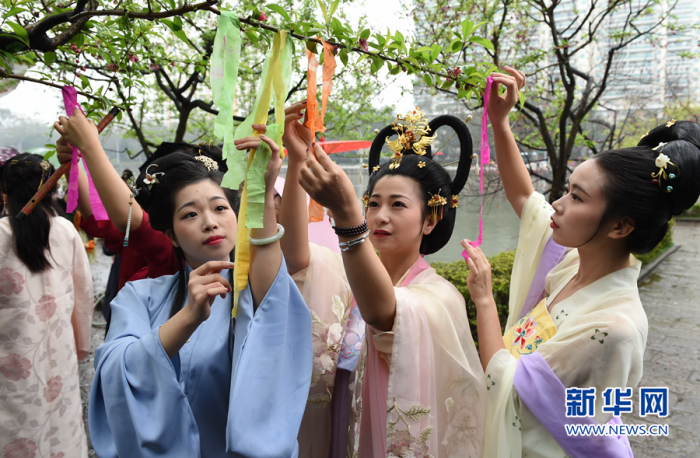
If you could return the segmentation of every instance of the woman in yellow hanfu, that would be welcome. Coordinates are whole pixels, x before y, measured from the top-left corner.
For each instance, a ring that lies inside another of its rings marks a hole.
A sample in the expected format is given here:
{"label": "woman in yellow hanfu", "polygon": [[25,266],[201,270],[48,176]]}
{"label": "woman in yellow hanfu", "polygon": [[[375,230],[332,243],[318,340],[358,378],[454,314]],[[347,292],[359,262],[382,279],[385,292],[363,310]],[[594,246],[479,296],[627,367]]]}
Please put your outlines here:
{"label": "woman in yellow hanfu", "polygon": [[[379,132],[370,151],[370,177],[364,202],[365,218],[350,179],[319,146],[311,144],[298,115],[287,113],[290,124],[285,129],[285,143],[290,155],[280,219],[287,229],[282,245],[287,265],[313,314],[314,368],[309,403],[319,410],[315,416],[307,407],[299,438],[300,452],[309,451],[305,456],[381,458],[387,457],[482,457],[486,393],[483,373],[471,335],[463,295],[424,261],[423,255],[436,252],[448,242],[454,228],[457,199],[469,173],[471,141],[465,124],[453,116],[441,117],[427,123],[418,109]],[[308,243],[305,190],[315,201],[332,210],[342,254]],[[454,181],[441,165],[431,159],[428,133],[443,125],[455,128],[462,147],[462,158]],[[389,137],[400,135],[393,145],[399,152],[393,160],[379,164],[379,153]],[[297,113],[305,106],[292,107]]]}
{"label": "woman in yellow hanfu", "polygon": [[[700,126],[692,122],[670,122],[651,131],[636,147],[602,152],[577,167],[570,176],[565,195],[551,205],[534,189],[508,124],[508,114],[519,99],[519,91],[526,81],[523,73],[506,66],[510,75],[494,73],[488,109],[493,128],[498,166],[508,200],[522,220],[511,284],[508,319],[503,336],[491,290],[490,266],[481,251],[462,241],[469,255],[468,288],[477,307],[477,324],[482,364],[485,370],[488,394],[485,457],[632,457],[627,436],[568,436],[565,424],[620,424],[620,411],[615,412],[613,402],[606,405],[603,393],[607,388],[621,388],[630,398],[641,377],[648,324],[636,284],[641,264],[631,253],[647,253],[666,235],[669,219],[694,204],[700,193]],[[594,407],[590,413],[567,411],[567,388],[595,389]],[[506,87],[505,95],[498,94],[500,84]],[[577,413],[585,416],[567,417]]]}

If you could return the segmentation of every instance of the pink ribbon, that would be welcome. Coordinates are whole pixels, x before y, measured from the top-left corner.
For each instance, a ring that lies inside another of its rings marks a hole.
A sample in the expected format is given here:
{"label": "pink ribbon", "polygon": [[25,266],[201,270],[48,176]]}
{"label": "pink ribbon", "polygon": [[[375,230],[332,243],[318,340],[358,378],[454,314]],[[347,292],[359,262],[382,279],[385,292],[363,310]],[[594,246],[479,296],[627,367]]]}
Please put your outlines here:
{"label": "pink ribbon", "polygon": [[[492,82],[492,78],[490,75],[487,79],[484,95],[484,108],[482,116],[481,129],[480,162],[480,213],[479,232],[477,240],[468,242],[473,247],[479,247],[483,241],[483,197],[484,193],[483,189],[484,169],[485,165],[490,164],[490,150],[488,138],[488,105]],[[462,254],[466,262],[469,257],[467,251],[465,249]]]}
{"label": "pink ribbon", "polygon": [[[72,156],[70,173],[68,183],[67,205],[66,210],[67,213],[73,213],[77,206],[79,190],[79,177],[78,160],[80,153],[77,147],[72,146]],[[94,218],[97,220],[108,220],[109,218],[97,192],[86,163],[84,165],[85,171],[87,176],[89,188],[89,199]],[[82,113],[82,109],[77,101],[77,90],[71,86],[64,86],[62,90],[65,110],[68,117],[72,116],[77,107]]]}

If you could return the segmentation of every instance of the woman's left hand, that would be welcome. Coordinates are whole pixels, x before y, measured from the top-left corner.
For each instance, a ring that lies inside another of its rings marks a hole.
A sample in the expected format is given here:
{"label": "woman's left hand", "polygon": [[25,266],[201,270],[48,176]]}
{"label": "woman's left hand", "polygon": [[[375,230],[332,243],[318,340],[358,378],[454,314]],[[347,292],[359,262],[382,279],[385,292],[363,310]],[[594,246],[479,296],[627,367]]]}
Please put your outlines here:
{"label": "woman's left hand", "polygon": [[466,250],[469,256],[467,261],[470,271],[467,280],[468,289],[471,297],[477,307],[477,310],[483,306],[488,306],[493,300],[492,286],[491,267],[486,257],[483,253],[480,248],[472,247],[467,240],[462,240],[460,243]]}
{"label": "woman's left hand", "polygon": [[[280,149],[273,139],[261,134],[259,137],[245,137],[235,141],[235,145],[238,150],[257,149],[263,141],[270,147],[272,153],[265,174],[266,191],[270,191],[274,189],[274,185],[282,165],[283,160],[280,156]],[[254,125],[253,127],[257,130],[264,132],[263,126]]]}
{"label": "woman's left hand", "polygon": [[313,150],[307,149],[306,167],[301,169],[299,181],[304,189],[315,201],[331,210],[337,224],[343,225],[347,223],[355,225],[362,221],[362,212],[352,183],[341,167],[333,162],[318,144],[314,143],[312,146]]}

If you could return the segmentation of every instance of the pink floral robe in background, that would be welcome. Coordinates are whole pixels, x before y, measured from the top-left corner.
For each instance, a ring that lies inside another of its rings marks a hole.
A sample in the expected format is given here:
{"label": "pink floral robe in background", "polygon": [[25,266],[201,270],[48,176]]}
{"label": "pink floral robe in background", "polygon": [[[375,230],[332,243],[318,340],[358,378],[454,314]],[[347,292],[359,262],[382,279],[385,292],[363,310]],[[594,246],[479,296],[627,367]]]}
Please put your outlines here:
{"label": "pink floral robe in background", "polygon": [[[478,458],[482,456],[486,410],[486,389],[484,375],[471,335],[464,298],[454,286],[435,272],[424,259],[420,258],[395,286],[397,308],[393,331],[380,332],[367,325],[355,382],[350,384],[353,395],[348,432],[347,457],[374,458],[394,457],[445,458],[451,457]],[[293,276],[314,316],[320,317],[314,325],[314,375],[309,403],[322,398],[326,401],[337,365],[339,345],[349,326],[347,298],[352,295],[345,273],[341,256],[311,243],[311,254],[309,266]],[[300,434],[300,449],[315,431],[316,438],[327,438],[331,425],[322,423],[319,416],[314,428],[302,427]],[[318,403],[325,422],[330,418],[330,412],[323,412],[327,404]],[[311,420],[308,407],[304,421]]]}
{"label": "pink floral robe in background", "polygon": [[17,258],[12,246],[12,233],[8,218],[0,219],[0,456],[11,458],[29,458],[33,457],[60,458],[87,457],[87,443],[83,424],[77,360],[84,358],[89,351],[93,304],[93,291],[91,273],[82,240],[70,222],[60,217],[52,217],[51,223],[49,260],[52,268],[35,275]]}

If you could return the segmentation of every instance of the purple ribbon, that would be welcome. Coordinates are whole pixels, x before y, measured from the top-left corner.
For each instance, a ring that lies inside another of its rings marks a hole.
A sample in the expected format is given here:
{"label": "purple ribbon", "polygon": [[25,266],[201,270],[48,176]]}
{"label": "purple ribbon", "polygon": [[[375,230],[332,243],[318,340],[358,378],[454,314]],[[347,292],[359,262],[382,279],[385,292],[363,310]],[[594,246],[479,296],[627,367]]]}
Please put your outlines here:
{"label": "purple ribbon", "polygon": [[[566,389],[539,352],[528,355],[522,355],[518,361],[513,384],[520,398],[537,419],[552,436],[570,458],[634,458],[629,441],[626,436],[568,436],[564,424],[597,425],[593,417],[575,418],[566,417]],[[621,419],[613,417],[611,424],[622,424]]]}

